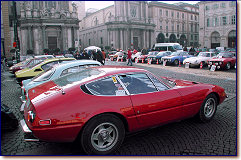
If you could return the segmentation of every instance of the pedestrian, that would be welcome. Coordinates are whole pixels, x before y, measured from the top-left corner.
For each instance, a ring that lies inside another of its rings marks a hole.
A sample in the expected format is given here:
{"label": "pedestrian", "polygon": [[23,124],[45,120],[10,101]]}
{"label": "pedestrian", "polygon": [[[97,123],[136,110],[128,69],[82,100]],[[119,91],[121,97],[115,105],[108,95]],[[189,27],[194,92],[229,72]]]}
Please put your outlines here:
{"label": "pedestrian", "polygon": [[77,51],[74,57],[78,60],[82,59],[82,58],[78,51]]}
{"label": "pedestrian", "polygon": [[92,56],[93,60],[97,60],[97,54],[95,50],[92,50]]}
{"label": "pedestrian", "polygon": [[97,51],[97,53],[96,57],[97,61],[101,63],[103,65],[104,65],[103,60],[103,56],[101,51],[99,51],[101,50]]}
{"label": "pedestrian", "polygon": [[190,56],[191,55],[195,55],[195,51],[196,52],[193,46],[192,45],[189,51]]}
{"label": "pedestrian", "polygon": [[102,50],[103,60],[104,65],[105,64],[106,54],[104,51],[105,50]]}
{"label": "pedestrian", "polygon": [[90,59],[90,57],[86,51],[84,49],[82,56],[83,59]]}
{"label": "pedestrian", "polygon": [[186,45],[183,49],[183,51],[188,51]]}
{"label": "pedestrian", "polygon": [[132,53],[130,49],[128,49],[128,53],[127,57],[128,61],[127,65],[129,65],[129,62],[132,67],[132,58],[131,60]]}

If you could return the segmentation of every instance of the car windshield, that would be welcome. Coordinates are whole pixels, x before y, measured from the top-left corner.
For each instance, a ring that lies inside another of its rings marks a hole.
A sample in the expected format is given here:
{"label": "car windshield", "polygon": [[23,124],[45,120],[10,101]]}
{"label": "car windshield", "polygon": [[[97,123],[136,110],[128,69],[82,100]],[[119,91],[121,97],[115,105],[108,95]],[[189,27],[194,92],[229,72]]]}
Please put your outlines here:
{"label": "car windshield", "polygon": [[221,57],[228,58],[234,57],[235,56],[231,53],[226,52],[222,52],[218,54],[217,57]]}
{"label": "car windshield", "polygon": [[174,52],[170,55],[175,56],[180,56],[180,52]]}
{"label": "car windshield", "polygon": [[176,50],[182,50],[182,47],[179,45],[175,45],[172,47]]}
{"label": "car windshield", "polygon": [[36,61],[34,60],[30,62],[27,67],[30,68],[32,68],[37,65],[41,63],[42,61],[43,60]]}
{"label": "car windshield", "polygon": [[50,79],[53,74],[55,71],[55,69],[53,68],[48,69],[46,72],[43,72],[35,77],[33,79],[34,82],[37,82],[46,80]]}
{"label": "car windshield", "polygon": [[157,52],[149,52],[148,56],[149,55],[157,55],[159,53]]}
{"label": "car windshield", "polygon": [[210,55],[210,53],[202,52],[200,52],[198,56],[199,57],[209,57]]}
{"label": "car windshield", "polygon": [[65,85],[70,84],[74,82],[85,82],[92,79],[96,78],[102,75],[104,73],[96,69],[92,68],[88,68],[79,72],[72,73],[67,75],[54,80],[52,81],[59,86],[67,86]]}

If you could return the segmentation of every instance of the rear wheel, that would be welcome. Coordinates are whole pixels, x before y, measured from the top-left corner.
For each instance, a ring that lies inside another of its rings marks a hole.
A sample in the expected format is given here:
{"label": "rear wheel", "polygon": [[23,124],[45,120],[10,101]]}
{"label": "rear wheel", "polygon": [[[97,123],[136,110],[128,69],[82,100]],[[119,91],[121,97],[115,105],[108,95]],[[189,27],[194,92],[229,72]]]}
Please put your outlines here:
{"label": "rear wheel", "polygon": [[205,99],[201,107],[197,116],[197,117],[200,121],[205,123],[211,121],[214,116],[216,112],[217,106],[217,97],[213,94],[209,94]]}
{"label": "rear wheel", "polygon": [[226,69],[229,70],[231,67],[231,63],[229,61],[226,65]]}
{"label": "rear wheel", "polygon": [[174,64],[176,67],[179,63],[180,62],[176,59],[174,62]]}
{"label": "rear wheel", "polygon": [[117,117],[113,115],[109,114],[104,114],[106,115],[101,115],[97,116],[89,121],[84,128],[82,133],[81,136],[81,144],[84,150],[87,154],[100,155],[104,155],[109,154],[118,148],[119,148],[123,141],[125,133],[125,128],[121,120]]}

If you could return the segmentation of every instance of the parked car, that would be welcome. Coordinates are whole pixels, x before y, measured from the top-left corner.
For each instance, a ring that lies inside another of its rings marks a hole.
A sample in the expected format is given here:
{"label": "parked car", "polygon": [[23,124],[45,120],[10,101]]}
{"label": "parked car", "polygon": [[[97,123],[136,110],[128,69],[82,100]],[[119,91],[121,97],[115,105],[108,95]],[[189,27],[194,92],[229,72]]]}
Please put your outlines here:
{"label": "parked car", "polygon": [[[22,96],[20,97],[23,102],[26,101],[26,96],[28,92],[28,90],[34,87],[44,83],[51,80],[58,78],[71,73],[78,72],[88,67],[96,66],[100,66],[101,64],[100,62],[92,60],[75,60],[77,61],[72,61],[68,63],[54,66],[48,70],[38,75],[31,79],[23,80],[21,90]],[[22,106],[24,106],[23,104]]]}
{"label": "parked car", "polygon": [[29,55],[27,56],[20,56],[20,62],[24,61],[31,58],[34,58],[34,56]]}
{"label": "parked car", "polygon": [[37,55],[33,57],[36,58],[43,58],[44,57],[48,59],[55,58],[53,55]]}
{"label": "parked car", "polygon": [[206,65],[208,65],[208,61],[212,58],[217,56],[217,54],[213,52],[200,52],[197,57],[191,57],[184,60],[183,62],[184,66],[186,63],[189,63],[189,66],[192,67],[198,67],[196,66],[200,67],[201,62],[203,66]]}
{"label": "parked car", "polygon": [[147,61],[147,59],[148,55],[149,55],[153,52],[155,51],[149,51],[151,52],[141,53],[141,54],[138,59],[138,62],[142,62],[142,59],[145,64]]}
{"label": "parked car", "polygon": [[18,120],[10,108],[6,105],[5,104],[1,104],[1,131],[3,132],[12,131],[16,129],[17,127],[18,129]]}
{"label": "parked car", "polygon": [[22,62],[18,63],[13,66],[9,68],[9,72],[13,74],[18,71],[26,68],[30,68],[35,65],[41,62],[46,59],[48,58],[44,57],[41,57],[43,58],[34,58],[28,59]]}
{"label": "parked car", "polygon": [[158,60],[158,63],[161,63],[161,59],[162,57],[171,55],[172,52],[168,51],[160,51],[162,52],[158,52],[156,55],[152,55],[147,58],[150,58],[152,63],[157,63]]}
{"label": "parked car", "polygon": [[230,52],[222,52],[218,54],[216,58],[213,58],[209,60],[209,64],[208,66],[210,69],[213,65],[215,68],[216,69],[224,69],[228,70],[233,67],[235,67],[236,63],[236,58],[234,53]]}
{"label": "parked car", "polygon": [[173,64],[177,66],[177,65],[180,63],[178,62],[183,63],[183,60],[190,57],[193,57],[193,55],[189,55],[187,51],[186,53],[185,51],[183,52],[174,52],[169,56],[165,56],[161,58],[162,63],[164,61],[166,61],[166,64]]}
{"label": "parked car", "polygon": [[132,59],[132,61],[136,61],[136,59],[139,59],[142,53],[141,52],[138,52],[134,54],[133,52],[131,57]]}
{"label": "parked car", "polygon": [[86,153],[97,155],[109,154],[119,148],[122,143],[126,133],[137,131],[169,123],[196,116],[202,122],[208,122],[213,119],[218,105],[222,103],[226,97],[224,89],[215,85],[201,83],[182,80],[177,80],[164,77],[157,77],[148,71],[134,67],[116,66],[102,66],[88,68],[81,72],[70,74],[38,86],[29,90],[28,99],[24,109],[24,119],[20,121],[22,128],[25,133],[25,141],[71,142],[76,141],[80,143]]}
{"label": "parked car", "polygon": [[122,57],[124,55],[124,51],[121,51],[117,52],[115,54],[109,55],[110,59],[113,59],[114,61],[117,60],[117,57]]}
{"label": "parked car", "polygon": [[51,67],[56,64],[62,63],[64,61],[71,61],[76,59],[74,58],[54,58],[50,59],[47,59],[42,62],[40,62],[34,66],[29,66],[29,68],[26,68],[19,71],[15,72],[15,76],[16,76],[17,83],[21,84],[21,83],[23,80],[32,78],[43,72],[47,70]]}

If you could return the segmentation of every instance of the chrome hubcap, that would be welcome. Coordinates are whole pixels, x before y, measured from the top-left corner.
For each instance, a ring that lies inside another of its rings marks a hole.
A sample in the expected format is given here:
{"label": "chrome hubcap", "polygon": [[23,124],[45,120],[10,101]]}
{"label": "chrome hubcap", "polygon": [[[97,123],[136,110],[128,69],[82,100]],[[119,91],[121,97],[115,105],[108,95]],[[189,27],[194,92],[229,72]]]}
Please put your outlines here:
{"label": "chrome hubcap", "polygon": [[206,102],[204,108],[204,115],[208,118],[212,117],[215,111],[215,108],[216,104],[214,103],[216,103],[214,99],[213,98],[209,98]]}
{"label": "chrome hubcap", "polygon": [[94,130],[91,136],[91,143],[96,150],[101,151],[106,151],[111,149],[117,142],[118,138],[118,134],[117,129],[115,125],[111,123],[103,123],[99,125],[98,125]]}

